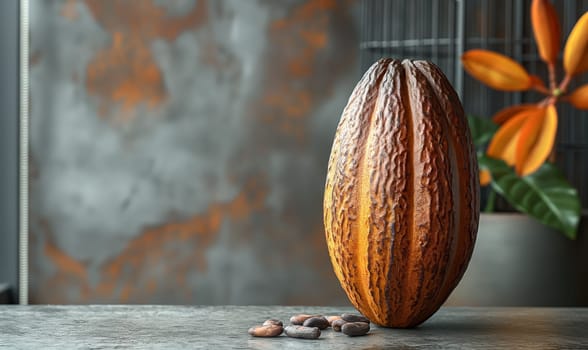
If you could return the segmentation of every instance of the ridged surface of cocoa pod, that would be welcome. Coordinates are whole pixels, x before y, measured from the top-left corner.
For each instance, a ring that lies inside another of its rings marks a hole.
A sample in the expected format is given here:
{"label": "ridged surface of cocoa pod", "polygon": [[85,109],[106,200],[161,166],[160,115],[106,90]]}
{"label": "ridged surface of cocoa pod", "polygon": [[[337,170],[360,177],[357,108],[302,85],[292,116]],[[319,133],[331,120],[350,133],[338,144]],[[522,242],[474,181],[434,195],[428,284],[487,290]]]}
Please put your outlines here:
{"label": "ridged surface of cocoa pod", "polygon": [[442,72],[432,62],[382,59],[369,69],[355,88],[339,122],[330,157],[324,197],[324,220],[327,242],[333,268],[342,286],[353,305],[375,324],[391,327],[414,327],[429,318],[443,303],[462,277],[472,254],[477,230],[479,211],[478,167],[466,118],[457,95]]}

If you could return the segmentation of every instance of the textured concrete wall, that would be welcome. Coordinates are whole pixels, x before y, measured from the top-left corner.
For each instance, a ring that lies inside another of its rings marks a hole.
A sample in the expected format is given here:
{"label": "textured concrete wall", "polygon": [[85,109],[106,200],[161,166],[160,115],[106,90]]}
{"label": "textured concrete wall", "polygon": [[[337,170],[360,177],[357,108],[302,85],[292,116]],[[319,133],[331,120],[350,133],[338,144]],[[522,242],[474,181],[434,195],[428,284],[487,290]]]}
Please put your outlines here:
{"label": "textured concrete wall", "polygon": [[37,303],[166,303],[211,304],[343,304],[347,302],[330,267],[322,225],[322,195],[329,150],[339,115],[358,76],[358,2],[342,0],[197,0],[128,0],[34,1],[31,7],[32,25],[31,300]]}

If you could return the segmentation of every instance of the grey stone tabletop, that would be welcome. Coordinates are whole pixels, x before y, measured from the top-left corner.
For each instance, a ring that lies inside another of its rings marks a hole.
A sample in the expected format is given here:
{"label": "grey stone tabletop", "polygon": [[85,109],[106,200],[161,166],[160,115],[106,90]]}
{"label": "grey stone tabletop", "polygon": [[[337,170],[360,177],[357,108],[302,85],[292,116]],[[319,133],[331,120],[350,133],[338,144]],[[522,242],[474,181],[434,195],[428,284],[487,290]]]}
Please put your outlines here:
{"label": "grey stone tabletop", "polygon": [[286,323],[292,315],[303,313],[333,315],[356,311],[347,307],[218,306],[157,306],[149,305],[117,306],[103,305],[81,306],[32,306],[0,305],[0,349],[67,349],[71,348],[92,349],[121,348],[214,349],[438,349],[588,349],[588,308],[443,308],[425,323],[414,329],[390,329],[373,326],[368,335],[360,337],[350,337],[329,329],[323,331],[318,340],[308,340],[290,338],[283,335],[276,338],[255,338],[246,333],[250,327],[261,323],[268,318],[278,318]]}

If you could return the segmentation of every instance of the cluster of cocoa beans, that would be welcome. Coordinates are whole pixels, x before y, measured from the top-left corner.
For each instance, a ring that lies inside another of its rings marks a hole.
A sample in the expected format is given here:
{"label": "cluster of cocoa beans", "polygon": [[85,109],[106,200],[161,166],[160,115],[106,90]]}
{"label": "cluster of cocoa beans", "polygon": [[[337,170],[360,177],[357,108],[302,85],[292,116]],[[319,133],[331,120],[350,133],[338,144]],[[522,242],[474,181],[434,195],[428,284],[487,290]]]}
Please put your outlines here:
{"label": "cluster of cocoa beans", "polygon": [[320,337],[321,331],[331,327],[334,331],[343,333],[349,336],[362,336],[367,334],[370,329],[370,321],[366,317],[359,315],[345,313],[339,316],[329,316],[305,314],[294,315],[290,319],[291,325],[284,327],[282,321],[275,319],[268,319],[260,326],[256,326],[249,329],[248,333],[255,337],[276,337],[284,333],[289,337],[305,339],[316,339]]}

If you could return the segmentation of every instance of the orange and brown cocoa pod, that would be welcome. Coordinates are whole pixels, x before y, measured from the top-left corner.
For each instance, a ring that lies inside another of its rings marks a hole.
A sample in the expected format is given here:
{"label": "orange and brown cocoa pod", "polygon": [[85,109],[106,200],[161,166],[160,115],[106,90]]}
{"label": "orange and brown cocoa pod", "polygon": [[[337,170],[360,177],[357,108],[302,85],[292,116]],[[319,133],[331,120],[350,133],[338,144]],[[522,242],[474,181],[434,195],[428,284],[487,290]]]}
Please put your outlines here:
{"label": "orange and brown cocoa pod", "polygon": [[423,322],[438,310],[462,277],[472,253],[477,230],[479,211],[478,167],[466,118],[457,95],[439,68],[430,62],[382,59],[369,69],[355,88],[339,122],[330,157],[324,197],[324,220],[327,242],[333,268],[342,286],[353,305],[374,323],[390,327],[413,327]]}

